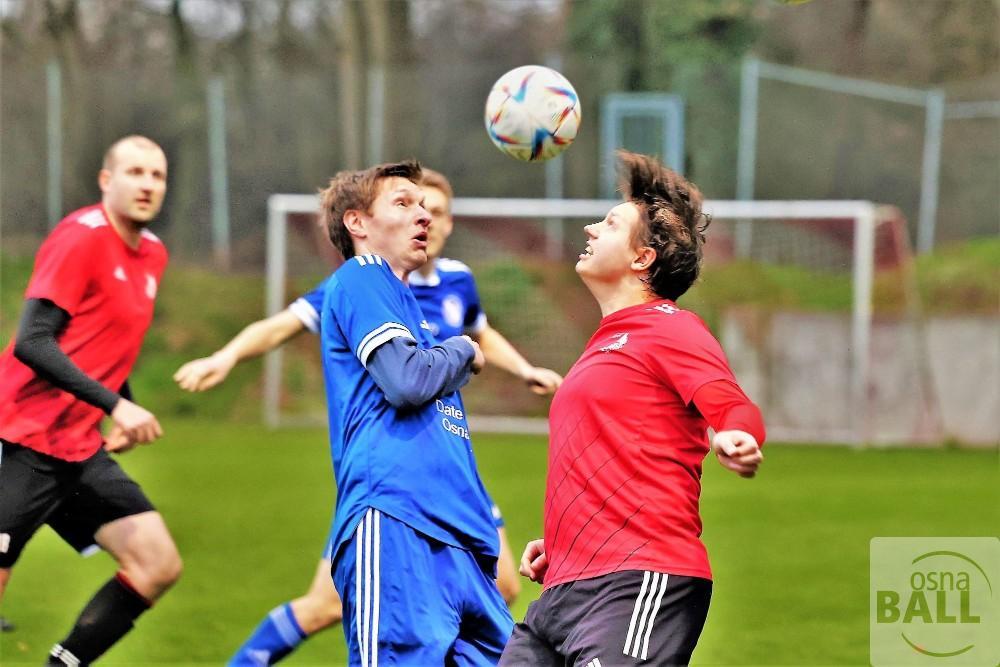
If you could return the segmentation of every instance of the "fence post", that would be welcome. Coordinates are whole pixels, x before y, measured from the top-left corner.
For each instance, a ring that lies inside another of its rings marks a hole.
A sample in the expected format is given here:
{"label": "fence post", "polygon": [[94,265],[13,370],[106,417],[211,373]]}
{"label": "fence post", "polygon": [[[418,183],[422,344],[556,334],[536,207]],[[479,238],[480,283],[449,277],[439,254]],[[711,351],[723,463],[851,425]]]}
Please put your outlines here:
{"label": "fence post", "polygon": [[228,202],[228,189],[226,139],[226,120],[224,80],[219,75],[209,78],[207,90],[209,155],[211,196],[213,255],[216,266],[227,271],[231,264],[230,239],[230,220]]}
{"label": "fence post", "polygon": [[46,64],[47,105],[47,174],[48,178],[47,201],[49,229],[54,228],[62,217],[62,105],[61,68],[58,60],[52,59]]}

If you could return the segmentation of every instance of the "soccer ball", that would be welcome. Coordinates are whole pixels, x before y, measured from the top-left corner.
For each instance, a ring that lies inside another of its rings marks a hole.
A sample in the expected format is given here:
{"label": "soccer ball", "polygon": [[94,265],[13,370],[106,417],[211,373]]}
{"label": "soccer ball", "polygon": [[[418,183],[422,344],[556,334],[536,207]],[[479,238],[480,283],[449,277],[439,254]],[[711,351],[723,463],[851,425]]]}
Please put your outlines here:
{"label": "soccer ball", "polygon": [[581,119],[580,104],[575,90],[568,80],[557,71],[543,66],[529,65],[516,68],[501,76],[494,85],[487,99],[485,111],[486,128],[490,138],[499,149],[510,156],[523,161],[542,161],[552,158],[567,148],[576,137]]}

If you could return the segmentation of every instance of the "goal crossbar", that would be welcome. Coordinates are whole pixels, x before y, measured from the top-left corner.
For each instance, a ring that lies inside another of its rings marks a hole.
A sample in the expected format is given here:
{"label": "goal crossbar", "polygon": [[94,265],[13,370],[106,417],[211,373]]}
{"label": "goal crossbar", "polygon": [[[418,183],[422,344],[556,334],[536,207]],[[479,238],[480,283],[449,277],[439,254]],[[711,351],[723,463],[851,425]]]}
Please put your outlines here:
{"label": "goal crossbar", "polygon": [[[756,219],[841,219],[853,221],[854,227],[852,254],[851,391],[852,421],[849,428],[856,442],[861,443],[869,440],[870,416],[867,407],[867,389],[870,383],[870,359],[873,306],[872,300],[875,266],[875,235],[878,207],[870,201],[841,200],[707,200],[704,205],[705,212],[717,218],[750,221]],[[610,209],[622,201],[611,199],[465,198],[455,198],[452,203],[452,212],[455,217],[602,219]],[[287,244],[287,216],[291,214],[314,213],[318,211],[318,195],[292,194],[273,194],[268,199],[266,314],[270,316],[286,308]],[[279,347],[265,358],[264,397],[264,418],[269,426],[276,427],[281,423],[279,407],[282,355]]]}

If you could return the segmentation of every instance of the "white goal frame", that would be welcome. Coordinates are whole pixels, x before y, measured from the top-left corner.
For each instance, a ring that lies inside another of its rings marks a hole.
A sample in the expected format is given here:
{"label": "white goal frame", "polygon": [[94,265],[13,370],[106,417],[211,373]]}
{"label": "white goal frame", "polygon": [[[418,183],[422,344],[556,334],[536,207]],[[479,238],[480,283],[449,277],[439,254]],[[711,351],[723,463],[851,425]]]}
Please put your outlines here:
{"label": "white goal frame", "polygon": [[[750,221],[754,219],[808,220],[813,219],[841,219],[853,221],[855,232],[853,236],[851,355],[851,404],[852,423],[848,425],[851,439],[858,444],[870,441],[870,413],[867,400],[871,369],[870,360],[873,307],[872,301],[875,259],[876,204],[867,201],[787,200],[763,201],[707,200],[704,205],[705,212],[719,219]],[[499,217],[525,219],[602,219],[620,200],[604,199],[463,198],[455,198],[451,204],[454,217]],[[273,194],[268,199],[266,278],[266,316],[272,316],[287,307],[285,292],[287,273],[287,218],[289,214],[309,214],[318,212],[319,196],[299,194]],[[263,411],[265,423],[272,428],[284,425],[279,408],[282,365],[282,352],[280,348],[267,354],[264,365]],[[544,431],[544,424],[525,425],[527,420],[498,420],[500,430],[524,430],[533,432]],[[477,430],[487,430],[491,424],[485,420],[477,421]]]}

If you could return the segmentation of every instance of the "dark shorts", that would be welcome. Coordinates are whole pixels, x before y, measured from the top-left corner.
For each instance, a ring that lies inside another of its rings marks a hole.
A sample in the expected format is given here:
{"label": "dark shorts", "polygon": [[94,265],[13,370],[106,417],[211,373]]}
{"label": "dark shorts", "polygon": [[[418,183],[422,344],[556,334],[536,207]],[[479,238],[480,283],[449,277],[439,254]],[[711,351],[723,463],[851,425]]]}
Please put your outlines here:
{"label": "dark shorts", "polygon": [[621,665],[688,665],[706,619],[711,596],[712,582],[706,579],[641,571],[625,571],[558,585],[544,591],[538,600],[529,606],[524,622],[517,624],[500,660],[501,667],[572,665],[582,667],[613,667]]}
{"label": "dark shorts", "polygon": [[0,568],[11,568],[30,538],[43,524],[47,524],[77,551],[83,552],[96,546],[94,536],[100,527],[112,521],[155,509],[139,487],[104,450],[100,450],[85,461],[67,462],[0,439]]}

